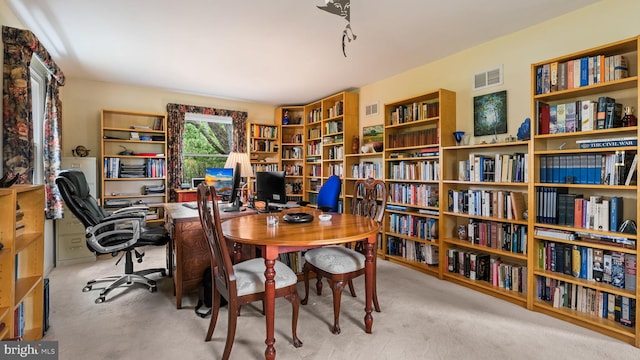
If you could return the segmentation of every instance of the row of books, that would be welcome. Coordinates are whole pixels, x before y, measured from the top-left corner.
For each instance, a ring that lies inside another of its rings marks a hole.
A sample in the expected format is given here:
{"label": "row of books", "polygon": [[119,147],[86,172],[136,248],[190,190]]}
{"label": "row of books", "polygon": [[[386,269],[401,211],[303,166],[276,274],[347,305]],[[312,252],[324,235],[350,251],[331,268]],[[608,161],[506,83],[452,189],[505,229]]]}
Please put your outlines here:
{"label": "row of books", "polygon": [[391,122],[387,125],[394,125],[428,118],[437,117],[439,113],[439,102],[425,102],[419,103],[415,102],[408,105],[401,105],[392,110],[389,118]]}
{"label": "row of books", "polygon": [[539,170],[540,182],[547,183],[566,183],[612,185],[627,185],[634,184],[637,180],[636,171],[638,161],[636,152],[620,150],[613,153],[590,153],[563,155],[546,155],[540,156],[540,166]]}
{"label": "row of books", "polygon": [[340,101],[336,101],[336,103],[331,107],[327,108],[327,117],[329,118],[342,115],[344,111],[344,103],[341,99]]}
{"label": "row of books", "polygon": [[476,190],[472,189],[464,190],[449,189],[448,192],[448,210],[457,213],[463,213],[475,216],[481,216],[508,219],[522,220],[524,217],[524,212],[527,209],[523,193],[514,191],[492,190]]}
{"label": "row of books", "polygon": [[470,243],[491,248],[519,254],[527,254],[527,225],[504,223],[493,221],[482,221],[475,219],[470,219],[467,228],[467,239]]}
{"label": "row of books", "polygon": [[165,159],[147,159],[141,164],[135,164],[123,163],[120,158],[104,158],[103,175],[106,178],[162,178],[166,176],[165,169]]}
{"label": "row of books", "polygon": [[327,158],[330,159],[336,159],[340,160],[344,158],[344,146],[342,145],[336,145],[328,147],[327,152]]}
{"label": "row of books", "polygon": [[319,139],[322,135],[321,128],[319,127],[313,127],[308,129],[308,138],[309,140],[314,139]]}
{"label": "row of books", "polygon": [[473,280],[487,281],[493,286],[526,294],[527,284],[527,267],[503,262],[500,258],[493,257],[488,254],[478,253],[471,251],[464,251],[460,249],[450,248],[447,251],[447,270],[451,273],[455,273]]}
{"label": "row of books", "polygon": [[250,129],[250,137],[256,137],[273,139],[277,139],[278,135],[278,130],[279,130],[277,126],[272,126],[255,124],[251,124]]}
{"label": "row of books", "polygon": [[[288,182],[285,184],[285,188],[286,194],[301,194],[302,192],[302,184],[299,180],[294,182]],[[296,201],[300,199],[292,199]]]}
{"label": "row of books", "polygon": [[309,142],[306,147],[307,152],[307,156],[320,156],[321,154],[322,147],[320,142],[318,141],[312,141],[314,142]]}
{"label": "row of books", "polygon": [[427,240],[438,240],[438,219],[412,215],[392,213],[389,216],[388,225],[389,231],[399,235],[415,237]]}
{"label": "row of books", "polygon": [[299,251],[295,252],[282,253],[278,255],[278,260],[283,263],[290,267],[295,273],[302,273],[305,260],[303,251]]}
{"label": "row of books", "polygon": [[389,201],[408,205],[427,206],[432,206],[437,207],[439,203],[439,191],[437,185],[415,184],[392,183],[388,185],[389,196]]}
{"label": "row of books", "polygon": [[587,86],[613,81],[625,78],[629,76],[629,72],[627,58],[623,55],[613,55],[611,56],[599,55],[587,56],[577,59],[561,62],[553,62],[536,67],[536,94],[542,94]]}
{"label": "row of books", "polygon": [[597,195],[590,196],[589,199],[585,199],[582,194],[559,194],[559,212],[562,214],[559,218],[559,225],[563,225],[570,226],[581,229],[592,229],[597,230],[618,232],[623,222],[624,197],[614,196],[607,199]]}
{"label": "row of books", "polygon": [[388,175],[389,179],[404,180],[438,181],[440,177],[439,174],[439,160],[404,160],[396,162],[390,162],[389,171]]}
{"label": "row of books", "polygon": [[254,173],[258,172],[267,171],[279,171],[279,164],[275,163],[251,163],[251,167]]}
{"label": "row of books", "polygon": [[387,141],[384,145],[388,148],[396,148],[438,144],[439,140],[438,133],[436,128],[430,128],[428,129],[402,133],[391,134],[387,135]]}
{"label": "row of books", "polygon": [[325,134],[330,134],[341,133],[343,130],[343,122],[341,121],[330,121],[326,123],[325,124]]}
{"label": "row of books", "polygon": [[393,236],[387,236],[387,255],[394,256],[399,256],[411,261],[413,261],[429,265],[438,265],[439,261],[438,257],[439,251],[438,246],[418,242]]}
{"label": "row of books", "polygon": [[328,164],[327,167],[327,172],[326,176],[330,176],[334,175],[338,176],[341,178],[345,177],[344,176],[344,165],[341,163],[338,163],[334,164]]}
{"label": "row of books", "polygon": [[19,236],[23,234],[25,230],[24,213],[19,204],[20,203],[16,203],[15,220],[16,218],[15,232],[15,236]]}
{"label": "row of books", "polygon": [[292,147],[290,148],[283,148],[282,155],[284,160],[289,159],[301,159],[303,158],[303,154],[302,147]]}
{"label": "row of books", "polygon": [[635,327],[635,314],[636,300],[628,297],[594,289],[581,285],[541,276],[538,278],[537,297],[540,300],[549,301],[554,308],[566,308],[586,314],[609,320],[614,321],[625,326],[631,327]]}
{"label": "row of books", "polygon": [[615,99],[608,97],[599,97],[598,101],[588,100],[579,100],[565,103],[553,104],[549,104],[539,101],[536,102],[536,107],[538,123],[538,134],[542,135],[547,134],[566,133],[623,127],[623,123],[622,104],[615,102]]}
{"label": "row of books", "polygon": [[388,157],[392,159],[410,158],[431,157],[439,157],[439,147],[425,147],[418,150],[414,150],[403,152],[393,152],[388,154]]}
{"label": "row of books", "polygon": [[24,302],[20,302],[20,304],[15,308],[14,313],[14,332],[13,336],[17,338],[23,338],[25,333],[25,307]]}
{"label": "row of books", "polygon": [[308,115],[307,122],[308,123],[314,123],[318,122],[322,120],[322,112],[321,108],[313,108],[315,109],[311,109]]}
{"label": "row of books", "polygon": [[618,251],[612,251],[572,244],[549,241],[540,241],[538,245],[538,267],[542,269],[563,274],[590,281],[598,282],[633,291],[636,287],[636,267],[637,259],[636,254],[631,254]]}
{"label": "row of books", "polygon": [[253,139],[252,139],[250,144],[250,148],[252,152],[278,152],[279,148],[279,142],[276,140]]}
{"label": "row of books", "polygon": [[303,176],[303,166],[294,164],[293,165],[289,164],[285,166],[284,167],[285,175],[288,176]]}
{"label": "row of books", "polygon": [[458,163],[458,180],[464,181],[485,182],[526,182],[528,179],[528,162],[526,154],[522,153],[516,153],[512,154],[497,154],[489,156],[488,155],[470,154],[468,160],[460,160]]}
{"label": "row of books", "polygon": [[374,162],[361,161],[360,163],[351,166],[351,178],[368,178],[370,177],[376,179],[381,179],[383,171],[382,168],[382,164]]}

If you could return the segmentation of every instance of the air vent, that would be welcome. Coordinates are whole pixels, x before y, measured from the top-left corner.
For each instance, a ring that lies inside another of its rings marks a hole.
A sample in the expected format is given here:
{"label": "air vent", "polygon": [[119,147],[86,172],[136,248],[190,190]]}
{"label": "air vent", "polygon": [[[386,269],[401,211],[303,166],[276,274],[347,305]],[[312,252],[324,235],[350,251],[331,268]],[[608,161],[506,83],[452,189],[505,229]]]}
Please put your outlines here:
{"label": "air vent", "polygon": [[378,111],[379,106],[377,105],[380,103],[376,102],[374,103],[373,103],[366,105],[365,110],[365,115],[368,116],[378,115],[379,112]]}
{"label": "air vent", "polygon": [[478,90],[494,86],[503,85],[503,74],[502,65],[493,68],[479,73],[474,74],[473,85],[473,90]]}

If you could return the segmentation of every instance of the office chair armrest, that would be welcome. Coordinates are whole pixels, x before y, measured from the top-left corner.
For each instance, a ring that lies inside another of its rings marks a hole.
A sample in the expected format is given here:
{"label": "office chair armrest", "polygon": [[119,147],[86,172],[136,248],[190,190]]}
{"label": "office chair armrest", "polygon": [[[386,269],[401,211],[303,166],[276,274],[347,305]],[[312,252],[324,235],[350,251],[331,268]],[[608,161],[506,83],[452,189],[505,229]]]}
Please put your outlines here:
{"label": "office chair armrest", "polygon": [[[128,248],[136,243],[140,237],[141,229],[145,223],[144,215],[140,216],[128,216],[124,217],[120,216],[111,216],[95,226],[86,228],[86,234],[87,242],[90,243],[90,248],[99,253],[110,253],[122,250]],[[130,240],[117,244],[108,246],[102,245],[114,236],[131,238]]]}
{"label": "office chair armrest", "polygon": [[132,213],[141,212],[143,213],[149,210],[149,206],[130,206],[113,211],[112,214],[117,214]]}

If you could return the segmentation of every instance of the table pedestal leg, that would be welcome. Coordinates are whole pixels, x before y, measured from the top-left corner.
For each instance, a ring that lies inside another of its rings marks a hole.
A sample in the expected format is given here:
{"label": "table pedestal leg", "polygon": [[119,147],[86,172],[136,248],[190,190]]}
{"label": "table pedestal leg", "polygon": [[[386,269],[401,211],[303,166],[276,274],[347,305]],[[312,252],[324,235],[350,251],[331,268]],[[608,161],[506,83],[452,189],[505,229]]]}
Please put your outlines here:
{"label": "table pedestal leg", "polygon": [[374,246],[376,238],[375,235],[366,243],[365,278],[365,290],[366,294],[365,303],[365,315],[364,320],[366,333],[371,333],[372,331],[373,320],[372,311],[373,283],[374,261],[373,262],[374,250]]}
{"label": "table pedestal leg", "polygon": [[265,302],[264,300],[266,323],[266,338],[265,343],[267,347],[265,351],[265,359],[270,360],[275,360],[276,352],[274,345],[275,341],[274,327],[275,309],[275,277],[276,273],[274,267],[278,253],[277,248],[275,249],[266,246],[264,255],[266,268],[265,271]]}

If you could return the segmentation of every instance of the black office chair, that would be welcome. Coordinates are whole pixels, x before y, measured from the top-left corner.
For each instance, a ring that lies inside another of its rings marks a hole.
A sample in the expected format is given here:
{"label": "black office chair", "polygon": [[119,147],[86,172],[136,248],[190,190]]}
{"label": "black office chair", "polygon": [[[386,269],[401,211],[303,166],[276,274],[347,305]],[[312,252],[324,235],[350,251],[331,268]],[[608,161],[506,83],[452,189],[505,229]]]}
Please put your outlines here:
{"label": "black office chair", "polygon": [[112,213],[105,211],[90,194],[90,190],[83,172],[78,170],[63,170],[56,179],[56,183],[67,206],[76,217],[82,222],[86,229],[86,245],[93,252],[97,254],[111,254],[115,257],[121,250],[123,254],[116,264],[125,256],[125,270],[124,275],[115,275],[88,281],[82,292],[90,291],[98,283],[111,283],[102,289],[95,303],[102,303],[111,291],[122,286],[126,287],[136,284],[146,285],[151,292],[157,291],[156,281],[145,276],[154,273],[159,273],[165,277],[167,269],[159,268],[133,271],[133,253],[141,263],[145,252],[140,252],[135,248],[148,245],[163,246],[168,242],[168,236],[163,227],[145,228],[145,213],[146,207],[140,206],[120,209]]}

